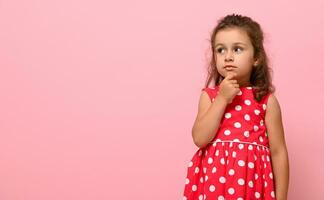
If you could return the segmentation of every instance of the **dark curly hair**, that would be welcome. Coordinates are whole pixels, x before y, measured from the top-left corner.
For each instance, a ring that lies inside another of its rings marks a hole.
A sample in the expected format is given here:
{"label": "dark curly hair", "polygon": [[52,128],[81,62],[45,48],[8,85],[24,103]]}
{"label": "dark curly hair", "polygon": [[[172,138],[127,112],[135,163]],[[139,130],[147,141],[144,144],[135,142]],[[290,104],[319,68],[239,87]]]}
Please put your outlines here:
{"label": "dark curly hair", "polygon": [[246,32],[249,37],[254,49],[254,57],[259,59],[259,62],[257,66],[253,67],[251,74],[250,79],[253,89],[254,97],[259,103],[265,95],[269,92],[274,92],[275,88],[272,84],[272,78],[269,72],[273,70],[268,66],[268,58],[265,51],[263,44],[264,37],[263,36],[263,32],[259,24],[253,20],[249,17],[236,14],[232,14],[224,17],[219,20],[217,26],[213,30],[211,35],[210,46],[212,50],[212,55],[207,71],[208,72],[207,77],[205,84],[207,88],[214,78],[215,85],[219,85],[223,79],[217,70],[216,64],[215,49],[214,47],[216,34],[221,30],[229,28],[239,28],[246,31]]}

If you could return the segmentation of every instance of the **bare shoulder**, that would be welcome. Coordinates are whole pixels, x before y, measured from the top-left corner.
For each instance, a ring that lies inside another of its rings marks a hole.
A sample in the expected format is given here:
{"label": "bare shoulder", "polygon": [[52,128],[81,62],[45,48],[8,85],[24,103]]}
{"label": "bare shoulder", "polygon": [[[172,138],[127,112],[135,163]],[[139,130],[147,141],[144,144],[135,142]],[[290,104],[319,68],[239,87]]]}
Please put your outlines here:
{"label": "bare shoulder", "polygon": [[206,91],[202,91],[199,99],[198,108],[197,118],[199,118],[206,113],[208,109],[212,103],[209,96]]}
{"label": "bare shoulder", "polygon": [[277,97],[276,97],[274,93],[271,93],[268,98],[267,105],[267,109],[266,116],[268,112],[269,113],[274,113],[274,112],[278,114],[282,113],[281,112],[280,104]]}
{"label": "bare shoulder", "polygon": [[273,154],[274,154],[285,148],[285,144],[284,129],[282,119],[281,110],[279,102],[276,96],[272,93],[268,98],[267,109],[265,116],[265,122],[269,139],[269,143],[272,155]]}
{"label": "bare shoulder", "polygon": [[275,121],[277,122],[281,121],[281,109],[280,104],[278,100],[278,99],[275,94],[271,93],[268,98],[267,105],[267,109],[265,115],[265,119],[266,125],[271,125],[271,123]]}

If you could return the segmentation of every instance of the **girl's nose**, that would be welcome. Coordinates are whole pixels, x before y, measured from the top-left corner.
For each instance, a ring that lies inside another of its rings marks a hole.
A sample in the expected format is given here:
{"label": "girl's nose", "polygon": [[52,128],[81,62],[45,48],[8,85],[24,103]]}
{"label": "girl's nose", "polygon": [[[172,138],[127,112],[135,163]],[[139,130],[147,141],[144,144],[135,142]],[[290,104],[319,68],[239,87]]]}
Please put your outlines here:
{"label": "girl's nose", "polygon": [[233,61],[234,60],[233,55],[230,51],[229,53],[227,53],[225,57],[225,61]]}

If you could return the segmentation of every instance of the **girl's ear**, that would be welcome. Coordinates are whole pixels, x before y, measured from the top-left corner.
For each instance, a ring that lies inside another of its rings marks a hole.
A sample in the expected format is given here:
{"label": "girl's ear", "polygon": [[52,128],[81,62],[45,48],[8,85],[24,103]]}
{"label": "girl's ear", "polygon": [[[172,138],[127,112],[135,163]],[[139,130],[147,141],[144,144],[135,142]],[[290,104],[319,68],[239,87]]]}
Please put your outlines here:
{"label": "girl's ear", "polygon": [[253,66],[256,67],[259,63],[259,59],[255,59]]}

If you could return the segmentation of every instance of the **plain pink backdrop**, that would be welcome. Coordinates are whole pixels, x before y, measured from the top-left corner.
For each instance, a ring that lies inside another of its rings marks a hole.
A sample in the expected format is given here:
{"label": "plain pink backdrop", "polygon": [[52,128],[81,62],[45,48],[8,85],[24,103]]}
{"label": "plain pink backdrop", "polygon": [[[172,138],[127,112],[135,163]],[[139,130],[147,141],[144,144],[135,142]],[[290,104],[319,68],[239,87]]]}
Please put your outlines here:
{"label": "plain pink backdrop", "polygon": [[192,141],[191,130],[197,110],[199,96],[205,80],[209,34],[219,18],[227,14],[238,13],[252,17],[261,24],[265,33],[265,43],[274,73],[273,82],[277,89],[276,95],[281,105],[291,166],[290,199],[295,200],[313,199],[318,200],[323,199],[324,178],[323,169],[324,138],[323,133],[323,83],[324,28],[323,1],[170,1],[110,1],[60,0],[54,1],[32,0],[27,1],[1,0],[0,6],[0,200],[72,200],[109,199],[127,200],[132,199],[151,200],[182,199],[187,166],[196,149]]}

